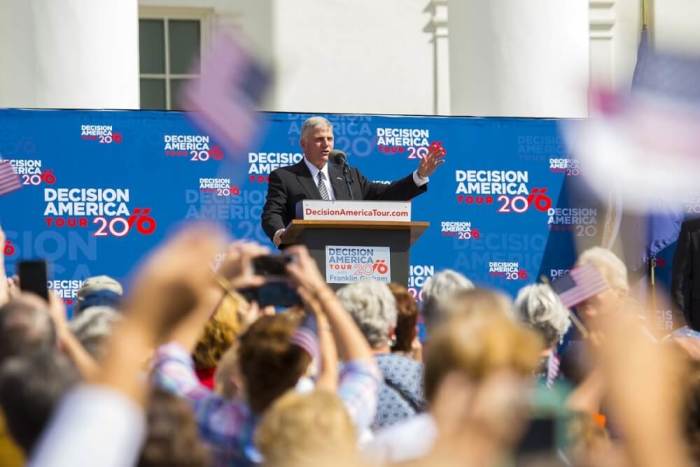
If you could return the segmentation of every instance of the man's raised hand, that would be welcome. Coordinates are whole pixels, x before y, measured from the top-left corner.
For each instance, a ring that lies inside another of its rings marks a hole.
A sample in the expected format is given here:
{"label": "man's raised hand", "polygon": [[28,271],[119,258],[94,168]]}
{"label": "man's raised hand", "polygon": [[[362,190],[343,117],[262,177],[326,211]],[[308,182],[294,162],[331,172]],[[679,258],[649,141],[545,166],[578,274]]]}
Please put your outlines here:
{"label": "man's raised hand", "polygon": [[425,178],[430,177],[438,167],[444,163],[444,156],[446,155],[446,151],[442,145],[438,143],[433,143],[429,148],[428,154],[422,158],[417,171],[418,175]]}

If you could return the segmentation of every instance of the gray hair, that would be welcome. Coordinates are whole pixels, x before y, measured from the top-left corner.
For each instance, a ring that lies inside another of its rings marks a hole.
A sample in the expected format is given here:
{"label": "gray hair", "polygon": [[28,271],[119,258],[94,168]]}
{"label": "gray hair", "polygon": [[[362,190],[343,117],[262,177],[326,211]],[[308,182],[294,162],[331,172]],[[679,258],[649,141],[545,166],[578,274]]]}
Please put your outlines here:
{"label": "gray hair", "polygon": [[86,309],[69,323],[69,327],[78,340],[85,348],[89,354],[96,358],[101,358],[103,351],[103,345],[106,340],[112,333],[114,325],[122,318],[121,314],[113,308],[104,306],[93,306]]}
{"label": "gray hair", "polygon": [[352,317],[373,349],[388,343],[390,329],[396,326],[397,312],[395,298],[386,284],[371,279],[350,284],[338,290],[337,295],[342,304]]}
{"label": "gray hair", "polygon": [[44,350],[8,358],[0,368],[0,404],[8,430],[14,439],[24,450],[25,454],[29,454],[40,437],[42,432],[49,422],[54,411],[61,399],[80,379],[77,371],[71,362],[61,352]]}
{"label": "gray hair", "polygon": [[314,116],[305,120],[302,126],[301,133],[301,138],[303,139],[307,132],[313,129],[321,127],[326,128],[333,130],[333,126],[330,121],[323,117],[319,116]]}
{"label": "gray hair", "polygon": [[571,322],[568,309],[564,306],[559,298],[548,284],[532,284],[522,288],[518,293],[515,302],[515,306],[521,321],[539,333],[543,338],[547,347],[552,347],[560,341],[571,326]]}
{"label": "gray hair", "polygon": [[628,273],[625,265],[611,250],[600,247],[592,247],[581,253],[576,263],[577,266],[589,264],[598,269],[612,290],[620,292],[629,293]]}
{"label": "gray hair", "polygon": [[426,281],[422,290],[423,302],[422,311],[426,327],[428,331],[440,322],[444,316],[448,313],[448,305],[453,296],[459,292],[472,289],[474,288],[474,284],[467,278],[458,272],[451,269],[445,269],[432,276]]}
{"label": "gray hair", "polygon": [[5,303],[0,309],[0,365],[5,359],[15,356],[38,351],[51,351],[55,349],[57,341],[55,326],[48,310],[48,304],[37,297],[27,294],[23,294]]}
{"label": "gray hair", "polygon": [[92,306],[118,306],[123,294],[123,287],[119,282],[110,276],[101,275],[86,278],[77,293],[77,301],[73,311],[75,315],[81,314],[83,310]]}

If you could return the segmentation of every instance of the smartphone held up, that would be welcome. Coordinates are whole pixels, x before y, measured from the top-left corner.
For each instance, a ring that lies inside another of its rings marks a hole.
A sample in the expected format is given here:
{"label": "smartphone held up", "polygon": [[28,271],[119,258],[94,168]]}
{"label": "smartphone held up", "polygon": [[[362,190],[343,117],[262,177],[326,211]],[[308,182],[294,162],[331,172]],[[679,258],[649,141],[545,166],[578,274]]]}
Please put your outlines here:
{"label": "smartphone held up", "polygon": [[281,255],[263,255],[253,259],[253,268],[256,275],[264,277],[267,281],[262,286],[245,288],[238,291],[249,301],[255,301],[261,307],[272,306],[280,308],[286,308],[303,304],[294,287],[290,282],[287,274],[286,267],[292,260],[291,256]]}
{"label": "smartphone held up", "polygon": [[48,286],[47,263],[43,260],[26,260],[20,261],[17,265],[17,271],[19,279],[19,286],[22,291],[32,293],[42,298],[47,301],[49,301]]}

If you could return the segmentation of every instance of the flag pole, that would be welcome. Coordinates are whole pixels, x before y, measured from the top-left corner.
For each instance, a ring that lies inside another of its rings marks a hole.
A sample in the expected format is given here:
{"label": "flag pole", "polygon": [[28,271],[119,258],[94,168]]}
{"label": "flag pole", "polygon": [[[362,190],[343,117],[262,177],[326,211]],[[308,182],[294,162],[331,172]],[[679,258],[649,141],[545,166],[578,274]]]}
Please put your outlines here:
{"label": "flag pole", "polygon": [[[655,270],[657,265],[656,256],[655,254],[649,254],[648,267],[648,271],[650,290],[650,301],[652,313],[656,313],[657,307],[656,280],[655,277]],[[653,31],[651,27],[652,17],[652,7],[651,3],[654,0],[641,0],[641,13],[642,29],[645,30],[650,41],[653,45]],[[648,319],[653,319],[653,316],[649,316]],[[648,217],[646,222],[649,222]],[[649,250],[648,253],[652,253]]]}
{"label": "flag pole", "polygon": [[653,17],[652,13],[653,7],[653,0],[641,0],[641,12],[642,28],[647,30],[649,35],[650,43],[654,44],[653,43],[653,27],[652,29]]}
{"label": "flag pole", "polygon": [[[655,271],[657,263],[656,255],[650,255],[649,262],[649,271],[650,291],[651,295],[650,299],[651,303],[651,309],[655,314],[657,311],[657,299],[656,288]],[[649,319],[653,319],[655,317],[650,315]]]}

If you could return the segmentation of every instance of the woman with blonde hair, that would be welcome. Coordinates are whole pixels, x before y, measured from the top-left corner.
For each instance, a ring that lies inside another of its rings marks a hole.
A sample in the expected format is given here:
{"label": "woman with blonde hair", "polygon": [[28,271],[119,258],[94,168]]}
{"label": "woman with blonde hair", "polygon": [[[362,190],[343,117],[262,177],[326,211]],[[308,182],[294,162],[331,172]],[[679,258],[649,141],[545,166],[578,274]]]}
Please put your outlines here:
{"label": "woman with blonde hair", "polygon": [[324,390],[315,390],[309,393],[289,392],[274,402],[262,419],[256,431],[255,442],[264,459],[264,465],[278,467],[319,465],[338,465],[339,459],[350,464],[357,461],[357,436],[355,427],[340,398],[332,392]]}
{"label": "woman with blonde hair", "polygon": [[220,359],[236,340],[242,329],[241,321],[238,316],[242,308],[249,306],[244,299],[234,292],[225,294],[205,326],[192,354],[197,376],[201,383],[209,389],[214,389],[214,376]]}

